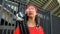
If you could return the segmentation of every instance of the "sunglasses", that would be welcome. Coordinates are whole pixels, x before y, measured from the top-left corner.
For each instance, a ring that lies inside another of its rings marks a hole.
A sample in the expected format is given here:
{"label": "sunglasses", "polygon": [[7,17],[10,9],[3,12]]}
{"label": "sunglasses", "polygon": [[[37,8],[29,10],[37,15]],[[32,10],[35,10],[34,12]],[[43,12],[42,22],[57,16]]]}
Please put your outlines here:
{"label": "sunglasses", "polygon": [[29,8],[25,10],[27,11],[26,12],[32,11],[33,13],[35,10],[35,8]]}

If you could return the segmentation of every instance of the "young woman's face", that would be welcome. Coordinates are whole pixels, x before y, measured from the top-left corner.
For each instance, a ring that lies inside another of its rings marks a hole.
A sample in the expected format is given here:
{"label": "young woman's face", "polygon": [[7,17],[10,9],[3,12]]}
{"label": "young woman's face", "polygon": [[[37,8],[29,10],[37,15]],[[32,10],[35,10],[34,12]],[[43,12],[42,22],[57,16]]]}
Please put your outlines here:
{"label": "young woman's face", "polygon": [[28,17],[35,17],[37,13],[36,10],[37,9],[33,6],[29,6],[26,10],[26,13]]}

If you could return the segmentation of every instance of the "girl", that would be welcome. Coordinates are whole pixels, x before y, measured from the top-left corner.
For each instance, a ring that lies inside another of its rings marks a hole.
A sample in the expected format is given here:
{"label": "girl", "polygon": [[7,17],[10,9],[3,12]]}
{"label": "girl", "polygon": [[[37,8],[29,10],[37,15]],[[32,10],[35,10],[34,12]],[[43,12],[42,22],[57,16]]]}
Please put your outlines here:
{"label": "girl", "polygon": [[[44,31],[42,26],[40,24],[38,27],[37,18],[36,20],[37,15],[36,17],[38,11],[36,6],[32,4],[28,4],[27,6],[26,4],[26,13],[25,11],[27,18],[27,24],[26,22],[27,26],[28,29],[29,33],[30,34],[44,34]],[[14,31],[13,34],[21,34],[21,30],[20,32],[21,27],[19,26],[17,26]]]}

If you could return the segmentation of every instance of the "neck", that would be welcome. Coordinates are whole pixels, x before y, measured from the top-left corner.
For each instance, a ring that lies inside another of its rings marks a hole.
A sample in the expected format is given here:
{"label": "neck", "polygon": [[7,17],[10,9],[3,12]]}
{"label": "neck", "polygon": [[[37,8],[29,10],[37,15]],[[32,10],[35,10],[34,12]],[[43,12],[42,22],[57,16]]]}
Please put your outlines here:
{"label": "neck", "polygon": [[34,27],[35,25],[35,18],[29,18],[28,21],[28,26],[30,27]]}
{"label": "neck", "polygon": [[28,21],[34,23],[35,19],[33,18],[29,18]]}

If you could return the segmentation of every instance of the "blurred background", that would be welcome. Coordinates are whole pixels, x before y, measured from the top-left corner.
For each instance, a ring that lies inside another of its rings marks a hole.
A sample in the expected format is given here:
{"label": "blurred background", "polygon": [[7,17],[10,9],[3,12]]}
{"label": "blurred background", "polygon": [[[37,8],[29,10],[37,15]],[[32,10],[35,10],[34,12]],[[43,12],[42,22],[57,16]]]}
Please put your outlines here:
{"label": "blurred background", "polygon": [[37,6],[38,7],[39,15],[40,13],[41,22],[43,23],[41,23],[44,28],[45,34],[60,34],[60,26],[59,28],[60,24],[60,0],[0,0],[0,34],[13,34],[13,30],[15,29],[16,24],[16,20],[13,18],[16,18],[16,14],[19,12],[22,12],[24,15],[25,11],[25,5],[28,5],[26,4],[31,3]]}

